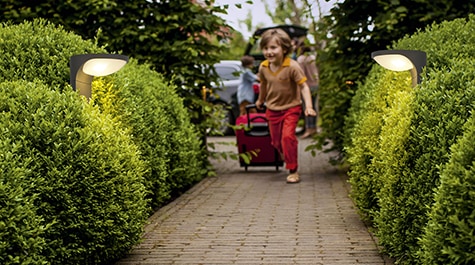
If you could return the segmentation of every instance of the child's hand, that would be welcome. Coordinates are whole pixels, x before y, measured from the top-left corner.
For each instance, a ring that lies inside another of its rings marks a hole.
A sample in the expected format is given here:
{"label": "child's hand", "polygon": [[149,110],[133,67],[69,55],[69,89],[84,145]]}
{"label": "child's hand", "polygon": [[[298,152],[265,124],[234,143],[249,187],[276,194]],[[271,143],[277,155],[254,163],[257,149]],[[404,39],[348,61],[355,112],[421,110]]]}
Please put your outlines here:
{"label": "child's hand", "polygon": [[261,110],[262,108],[263,102],[259,100],[258,99],[255,103],[257,109]]}
{"label": "child's hand", "polygon": [[312,108],[306,108],[305,111],[305,116],[316,116],[316,111]]}

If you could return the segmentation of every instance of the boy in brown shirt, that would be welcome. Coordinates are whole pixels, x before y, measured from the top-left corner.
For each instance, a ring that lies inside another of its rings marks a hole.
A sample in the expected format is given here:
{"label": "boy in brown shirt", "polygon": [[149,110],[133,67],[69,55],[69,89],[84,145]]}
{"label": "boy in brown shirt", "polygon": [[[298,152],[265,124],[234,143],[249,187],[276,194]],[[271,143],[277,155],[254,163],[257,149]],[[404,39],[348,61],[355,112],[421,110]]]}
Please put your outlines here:
{"label": "boy in brown shirt", "polygon": [[261,84],[259,97],[255,104],[260,108],[265,102],[267,107],[266,114],[268,121],[272,144],[283,156],[286,166],[289,171],[287,179],[287,183],[297,183],[301,180],[298,171],[298,142],[295,131],[302,109],[302,96],[306,107],[304,111],[306,116],[316,116],[311,97],[310,90],[306,82],[307,79],[298,62],[291,59],[288,56],[292,51],[291,39],[286,32],[280,29],[270,29],[262,34],[260,45],[266,60],[261,63],[258,74]]}

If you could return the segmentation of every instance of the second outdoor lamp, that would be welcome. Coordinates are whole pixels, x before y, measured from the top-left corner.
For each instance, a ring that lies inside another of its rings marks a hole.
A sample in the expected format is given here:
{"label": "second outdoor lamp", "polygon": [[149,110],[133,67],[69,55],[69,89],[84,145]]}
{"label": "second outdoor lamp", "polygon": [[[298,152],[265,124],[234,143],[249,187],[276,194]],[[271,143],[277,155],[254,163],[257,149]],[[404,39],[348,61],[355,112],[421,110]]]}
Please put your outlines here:
{"label": "second outdoor lamp", "polygon": [[420,83],[420,74],[423,68],[426,64],[426,53],[421,51],[413,50],[381,50],[379,51],[372,52],[371,57],[379,64],[385,68],[390,70],[397,71],[404,71],[411,70],[412,84],[413,87]]}
{"label": "second outdoor lamp", "polygon": [[92,80],[94,76],[105,76],[118,71],[128,62],[128,57],[123,55],[113,54],[85,54],[81,55],[75,55],[70,58],[70,83],[73,89],[79,92],[80,95],[84,95],[88,99],[90,99],[92,94],[91,89]]}

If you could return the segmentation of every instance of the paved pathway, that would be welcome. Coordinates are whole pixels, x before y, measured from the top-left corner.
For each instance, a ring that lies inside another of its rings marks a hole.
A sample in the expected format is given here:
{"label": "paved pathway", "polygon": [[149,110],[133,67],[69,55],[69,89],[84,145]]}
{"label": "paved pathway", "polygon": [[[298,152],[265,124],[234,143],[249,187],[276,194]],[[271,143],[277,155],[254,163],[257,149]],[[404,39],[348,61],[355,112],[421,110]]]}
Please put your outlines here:
{"label": "paved pathway", "polygon": [[[250,167],[246,173],[236,160],[226,160],[212,161],[217,170],[217,176],[205,179],[175,201],[159,210],[149,219],[150,223],[146,228],[142,243],[136,246],[127,257],[120,261],[115,265],[146,264],[312,264],[316,265],[363,264],[372,265],[393,264],[389,259],[380,254],[374,239],[358,215],[354,205],[348,196],[349,187],[345,172],[337,169],[328,163],[329,154],[318,153],[316,157],[303,150],[310,140],[300,140],[299,154],[301,182],[297,184],[289,184],[285,182],[286,174],[284,170],[276,171],[274,167]],[[209,142],[236,142],[234,137],[209,138]],[[237,151],[236,147],[229,145],[218,145],[218,150]]]}

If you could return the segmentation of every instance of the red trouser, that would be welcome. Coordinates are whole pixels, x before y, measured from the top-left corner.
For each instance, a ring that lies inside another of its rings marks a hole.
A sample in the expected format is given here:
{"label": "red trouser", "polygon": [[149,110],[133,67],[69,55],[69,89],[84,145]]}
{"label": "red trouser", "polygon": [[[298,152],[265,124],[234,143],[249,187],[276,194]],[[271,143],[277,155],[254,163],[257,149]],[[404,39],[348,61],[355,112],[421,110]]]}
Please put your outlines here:
{"label": "red trouser", "polygon": [[272,145],[284,156],[284,161],[288,170],[296,170],[298,167],[298,142],[295,131],[303,107],[299,106],[293,107],[286,110],[278,111],[267,109],[266,114],[268,121]]}

